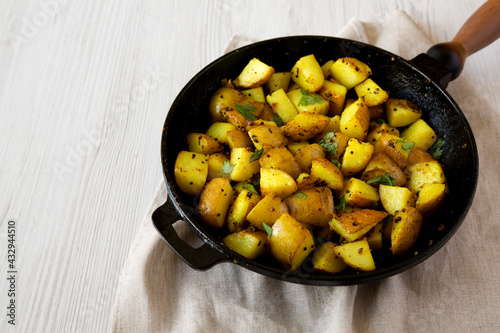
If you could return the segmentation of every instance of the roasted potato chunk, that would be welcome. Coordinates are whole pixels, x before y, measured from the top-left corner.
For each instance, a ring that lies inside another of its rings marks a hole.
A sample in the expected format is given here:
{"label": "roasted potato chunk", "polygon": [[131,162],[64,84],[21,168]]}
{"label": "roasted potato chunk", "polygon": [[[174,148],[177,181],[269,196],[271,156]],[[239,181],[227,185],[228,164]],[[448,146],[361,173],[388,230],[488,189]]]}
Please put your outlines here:
{"label": "roasted potato chunk", "polygon": [[272,227],[272,234],[269,241],[270,247],[270,251],[274,258],[286,269],[293,271],[299,268],[305,258],[315,249],[314,240],[312,234],[305,226],[288,214],[283,214],[274,224]]}
{"label": "roasted potato chunk", "polygon": [[408,101],[403,99],[390,98],[385,101],[384,107],[384,112],[390,126],[397,127],[401,127],[409,125],[420,119],[422,113],[421,109],[412,103]]}
{"label": "roasted potato chunk", "polygon": [[256,58],[252,58],[237,78],[233,82],[236,87],[243,88],[254,88],[259,86],[267,82],[275,71],[273,67],[269,66]]}
{"label": "roasted potato chunk", "polygon": [[342,258],[347,265],[356,269],[364,271],[372,271],[376,269],[375,263],[367,240],[364,237],[364,239],[350,243],[343,244],[335,247],[334,249],[338,256]]}
{"label": "roasted potato chunk", "polygon": [[288,208],[290,215],[300,222],[311,225],[320,226],[327,226],[334,212],[334,204],[332,192],[328,187],[314,187],[303,189],[290,196],[287,197],[284,201]]}
{"label": "roasted potato chunk", "polygon": [[403,255],[411,249],[417,240],[422,224],[423,219],[421,213],[414,207],[407,207],[397,212],[394,217],[391,235],[391,251],[396,255]]}
{"label": "roasted potato chunk", "polygon": [[330,228],[340,235],[348,242],[352,242],[365,236],[366,233],[386,217],[387,213],[375,210],[367,209],[363,209],[361,210],[357,210],[353,212],[344,213],[338,217],[333,217],[329,222]]}
{"label": "roasted potato chunk", "polygon": [[337,245],[331,242],[325,242],[320,248],[316,249],[313,255],[312,259],[313,267],[318,271],[333,274],[338,273],[344,270],[347,266],[341,257],[336,253],[334,249]]}
{"label": "roasted potato chunk", "polygon": [[368,108],[364,103],[364,102],[358,99],[357,101],[351,104],[345,108],[341,115],[340,124],[340,131],[348,136],[356,138],[362,141],[364,140],[368,133],[369,126],[370,122],[370,114]]}
{"label": "roasted potato chunk", "polygon": [[266,252],[266,246],[268,243],[268,237],[266,233],[262,231],[243,230],[243,231],[236,232],[228,235],[223,240],[224,245],[239,254],[251,260],[256,258],[262,255]]}
{"label": "roasted potato chunk", "polygon": [[321,67],[313,54],[302,57],[298,60],[293,67],[291,71],[292,75],[292,80],[296,83],[302,88],[309,92],[315,92],[319,90],[323,85],[324,81],[324,76]]}
{"label": "roasted potato chunk", "polygon": [[337,60],[335,62],[330,68],[330,73],[339,83],[343,85],[348,89],[350,89],[367,79],[372,73],[370,67],[361,61],[357,59],[348,57],[344,57]]}
{"label": "roasted potato chunk", "polygon": [[323,130],[328,124],[330,120],[328,116],[321,115],[314,113],[304,111],[299,113],[296,117],[287,123],[284,127],[284,132],[285,136],[291,140],[296,141],[300,141],[307,140],[314,137],[323,131]]}
{"label": "roasted potato chunk", "polygon": [[220,228],[224,226],[226,221],[226,217],[233,194],[233,190],[228,179],[224,178],[215,178],[206,184],[201,194],[199,204],[198,202],[197,210],[202,221],[209,226],[216,228]]}
{"label": "roasted potato chunk", "polygon": [[208,156],[204,154],[195,153],[186,151],[181,151],[178,155],[175,164],[174,174],[177,184],[181,190],[183,192],[189,195],[195,196],[200,194],[207,180],[208,173],[209,169]]}
{"label": "roasted potato chunk", "polygon": [[273,192],[266,195],[257,203],[247,216],[247,221],[260,230],[264,230],[263,223],[267,224],[268,226],[272,226],[279,217],[284,214],[288,213],[288,209],[286,205],[282,200],[277,194]]}
{"label": "roasted potato chunk", "polygon": [[300,166],[290,151],[286,147],[280,146],[281,147],[276,147],[261,156],[259,160],[261,168],[268,168],[279,169],[287,173],[294,179],[298,177],[302,171]]}

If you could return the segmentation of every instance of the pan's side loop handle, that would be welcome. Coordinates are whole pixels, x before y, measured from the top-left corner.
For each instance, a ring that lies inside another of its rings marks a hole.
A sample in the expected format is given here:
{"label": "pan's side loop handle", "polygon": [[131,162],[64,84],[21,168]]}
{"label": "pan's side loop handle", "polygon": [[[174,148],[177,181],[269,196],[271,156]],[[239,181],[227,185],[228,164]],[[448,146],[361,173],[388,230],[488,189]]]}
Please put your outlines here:
{"label": "pan's side loop handle", "polygon": [[172,250],[191,267],[200,270],[205,270],[210,268],[214,265],[221,262],[229,260],[228,257],[215,249],[206,242],[198,248],[194,248],[181,239],[175,230],[173,224],[182,219],[169,197],[166,202],[152,213],[152,220],[155,227],[159,233]]}
{"label": "pan's side loop handle", "polygon": [[427,55],[437,60],[451,72],[451,76],[450,81],[456,79],[460,74],[465,64],[466,58],[500,38],[500,0],[490,0],[486,2],[477,10],[473,14],[464,24],[453,39],[452,41],[438,44],[433,46],[427,51]]}

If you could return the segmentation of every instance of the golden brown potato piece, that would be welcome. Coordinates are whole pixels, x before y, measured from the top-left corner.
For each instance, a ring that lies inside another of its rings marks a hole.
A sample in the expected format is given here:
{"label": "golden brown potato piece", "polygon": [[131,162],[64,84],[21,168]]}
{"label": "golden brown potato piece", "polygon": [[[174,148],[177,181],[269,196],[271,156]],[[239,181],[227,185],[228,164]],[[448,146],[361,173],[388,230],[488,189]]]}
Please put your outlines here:
{"label": "golden brown potato piece", "polygon": [[268,168],[279,169],[284,171],[289,174],[292,178],[296,179],[300,174],[302,170],[301,170],[300,166],[290,151],[286,147],[280,146],[282,147],[276,147],[261,156],[259,160],[261,168]]}
{"label": "golden brown potato piece", "polygon": [[363,171],[370,161],[374,153],[374,147],[369,143],[365,142],[361,142],[355,138],[350,138],[344,153],[342,161],[342,174],[346,177],[353,176]]}
{"label": "golden brown potato piece", "polygon": [[282,89],[287,92],[291,78],[291,72],[275,72],[266,83],[265,85],[269,93],[272,93],[277,90]]}
{"label": "golden brown potato piece", "polygon": [[414,207],[407,207],[397,212],[394,217],[391,235],[391,251],[396,255],[402,255],[409,251],[413,246],[417,239],[421,229],[423,219],[421,213]]}
{"label": "golden brown potato piece", "polygon": [[424,162],[415,164],[407,168],[405,172],[410,176],[409,180],[407,183],[408,188],[415,193],[418,193],[422,188],[424,184],[445,184],[446,182],[445,174],[441,165],[438,161],[432,161],[428,162]]}
{"label": "golden brown potato piece", "polygon": [[223,166],[229,164],[229,159],[225,154],[221,153],[214,153],[209,156],[208,161],[209,168],[208,171],[208,175],[207,179],[210,180],[214,178],[226,178],[230,179],[230,174],[225,172],[223,168]]}
{"label": "golden brown potato piece", "polygon": [[325,115],[329,112],[329,102],[320,95],[315,93],[310,93],[303,89],[296,89],[286,93],[287,95],[294,106],[299,113],[304,112],[308,112],[316,114]]}
{"label": "golden brown potato piece", "polygon": [[228,143],[230,150],[234,149],[235,148],[245,148],[254,147],[253,143],[247,133],[238,130],[234,130],[232,131],[228,131],[227,133],[227,137]]}
{"label": "golden brown potato piece", "polygon": [[295,158],[301,167],[304,172],[310,173],[311,171],[312,161],[317,158],[325,158],[326,154],[324,148],[318,144],[309,144],[298,149],[294,155]]}
{"label": "golden brown potato piece", "polygon": [[262,85],[267,82],[275,71],[274,68],[264,63],[256,58],[252,58],[239,75],[233,82],[237,88],[254,88]]}
{"label": "golden brown potato piece", "polygon": [[281,170],[277,169],[265,168],[260,168],[260,190],[262,195],[264,196],[270,193],[275,193],[283,199],[294,193],[298,188],[296,183],[294,179],[287,173]]}
{"label": "golden brown potato piece", "polygon": [[347,88],[334,80],[333,81],[327,80],[329,81],[325,81],[322,87],[318,92],[321,96],[329,101],[329,110],[328,115],[333,116],[341,114],[344,107],[345,100],[347,93]]}
{"label": "golden brown potato piece", "polygon": [[301,265],[303,261],[315,248],[313,236],[309,230],[302,224],[288,214],[283,214],[274,224],[272,227],[272,235],[269,241],[270,247],[270,251],[274,258],[286,269],[294,271]]}
{"label": "golden brown potato piece", "polygon": [[313,160],[311,168],[311,175],[313,179],[318,179],[326,183],[327,186],[335,191],[339,191],[343,189],[344,185],[344,178],[341,171],[338,167],[328,160],[324,158],[318,158]]}
{"label": "golden brown potato piece", "polygon": [[186,151],[180,151],[176,159],[174,174],[177,184],[184,193],[194,196],[201,193],[207,179],[209,169],[208,156],[204,154],[195,153]]}
{"label": "golden brown potato piece", "polygon": [[206,185],[201,194],[199,203],[197,209],[201,219],[206,224],[215,228],[220,228],[225,225],[227,212],[233,196],[233,190],[228,179],[224,178],[215,178],[206,184]]}
{"label": "golden brown potato piece", "polygon": [[[388,173],[392,176],[395,181],[395,186],[405,186],[407,180],[406,176],[393,159],[383,152],[379,152],[374,155],[366,167],[360,179],[366,182],[382,175]],[[378,186],[378,183],[373,183],[372,186]]]}
{"label": "golden brown potato piece", "polygon": [[237,232],[227,235],[223,240],[224,245],[239,254],[251,260],[256,258],[262,255],[266,252],[266,246],[268,243],[268,237],[265,232],[261,231],[242,230],[242,231]]}
{"label": "golden brown potato piece", "polygon": [[397,212],[409,206],[415,207],[416,198],[413,192],[408,189],[409,188],[395,186],[379,185],[379,192],[380,200],[384,208],[389,214],[394,216]]}
{"label": "golden brown potato piece", "polygon": [[231,131],[238,130],[236,126],[232,124],[225,122],[214,122],[209,128],[206,133],[206,134],[220,143],[226,145],[228,144],[228,141],[227,132]]}
{"label": "golden brown potato piece", "polygon": [[361,209],[363,210],[358,210],[348,213],[343,213],[341,216],[332,218],[329,222],[330,228],[344,238],[347,242],[351,242],[361,238],[371,229],[381,221],[388,215],[386,212],[368,209]]}
{"label": "golden brown potato piece", "polygon": [[389,96],[386,91],[385,91],[371,79],[369,78],[354,87],[354,88],[359,98],[363,100],[367,107],[374,107],[380,105],[386,101]]}
{"label": "golden brown potato piece", "polygon": [[229,232],[233,233],[245,229],[248,225],[246,217],[249,213],[261,199],[260,195],[253,193],[243,188],[238,194],[232,205],[230,206],[227,219]]}
{"label": "golden brown potato piece", "polygon": [[209,155],[215,153],[222,152],[223,148],[218,141],[212,138],[207,135],[200,133],[190,133],[186,136],[188,144],[188,150],[192,152],[204,154]]}
{"label": "golden brown potato piece", "polygon": [[223,111],[225,109],[241,102],[245,97],[242,93],[235,89],[230,87],[222,87],[215,92],[210,101],[209,106],[209,114],[211,123],[218,122],[225,122],[226,120]]}
{"label": "golden brown potato piece", "polygon": [[258,160],[254,161],[251,161],[251,158],[254,153],[251,148],[235,148],[231,151],[230,160],[230,165],[232,166],[232,170],[230,173],[230,179],[238,182],[247,180],[251,178],[260,171],[260,166]]}
{"label": "golden brown potato piece", "polygon": [[376,140],[375,145],[375,153],[383,152],[393,159],[398,165],[402,169],[404,169],[406,165],[409,153],[408,150],[410,146],[406,149],[402,148],[409,143],[400,138],[390,134],[386,133],[382,133],[380,137]]}
{"label": "golden brown potato piece", "polygon": [[266,101],[272,108],[275,113],[286,123],[292,120],[298,113],[293,104],[283,89],[278,89],[266,97]]}
{"label": "golden brown potato piece", "polygon": [[379,199],[379,195],[377,189],[367,184],[361,180],[356,178],[351,178],[345,182],[343,190],[339,193],[339,197],[344,197],[344,199],[348,205],[360,207],[374,206],[378,203]]}
{"label": "golden brown potato piece", "polygon": [[372,122],[378,125],[373,128],[374,129],[369,130],[369,133],[367,137],[366,136],[366,141],[371,143],[374,144],[377,140],[382,134],[382,133],[386,133],[399,137],[400,135],[399,131],[396,128],[388,126],[386,123],[379,125],[375,122]]}
{"label": "golden brown potato piece", "polygon": [[420,148],[416,147],[414,148],[413,148],[408,156],[407,163],[406,167],[408,168],[415,164],[421,163],[424,162],[429,162],[436,161],[436,159],[430,154]]}
{"label": "golden brown potato piece", "polygon": [[310,139],[322,132],[324,128],[329,124],[330,118],[326,116],[314,113],[302,111],[295,118],[287,123],[284,127],[284,132],[285,136],[291,140],[296,141],[301,141]]}
{"label": "golden brown potato piece", "polygon": [[386,118],[390,126],[395,127],[401,127],[409,125],[415,122],[421,117],[422,113],[421,109],[412,103],[404,99],[388,98],[384,105],[384,109]]}
{"label": "golden brown potato piece", "polygon": [[323,85],[324,81],[324,76],[321,67],[313,54],[311,54],[301,58],[296,62],[291,71],[292,75],[292,80],[296,83],[302,88],[310,92],[315,92],[319,90]]}
{"label": "golden brown potato piece", "polygon": [[340,58],[330,67],[330,72],[333,77],[341,84],[345,86],[348,90],[367,79],[372,73],[370,67],[361,61],[357,59],[348,57]]}
{"label": "golden brown potato piece", "polygon": [[281,198],[275,193],[270,193],[262,198],[254,207],[247,216],[247,219],[252,225],[261,230],[264,230],[263,223],[265,223],[269,226],[273,226],[276,220],[283,214],[288,213],[288,209],[285,203],[283,203]]}
{"label": "golden brown potato piece", "polygon": [[271,125],[260,125],[249,130],[248,134],[254,145],[257,150],[264,148],[265,152],[267,149],[267,151],[275,147],[284,146],[286,143],[286,139],[282,131],[279,127]]}
{"label": "golden brown potato piece", "polygon": [[358,270],[367,271],[372,271],[376,269],[375,263],[373,258],[371,252],[368,241],[364,237],[364,239],[350,243],[345,244],[337,246],[334,249],[337,254],[343,259],[346,264]]}
{"label": "golden brown potato piece", "polygon": [[338,273],[344,270],[347,266],[341,257],[337,255],[334,249],[337,245],[337,244],[330,242],[325,242],[320,248],[316,249],[313,255],[312,259],[313,267],[318,271],[326,273],[333,274]]}
{"label": "golden brown potato piece", "polygon": [[443,204],[446,192],[446,184],[424,184],[420,190],[416,204],[416,208],[421,212],[424,217],[431,215],[437,211],[442,204]]}
{"label": "golden brown potato piece", "polygon": [[300,222],[317,226],[327,226],[334,211],[334,205],[332,191],[327,187],[314,187],[312,188],[306,188],[286,198],[283,202],[288,206],[289,214]]}
{"label": "golden brown potato piece", "polygon": [[426,151],[433,146],[437,139],[437,137],[433,129],[422,119],[419,119],[413,123],[400,134],[407,140],[415,143],[415,147],[421,148],[422,150]]}
{"label": "golden brown potato piece", "polygon": [[345,108],[341,115],[340,124],[340,131],[350,137],[356,138],[362,141],[364,141],[368,133],[369,126],[370,122],[370,115],[369,110],[365,103],[359,99],[357,101],[351,104]]}

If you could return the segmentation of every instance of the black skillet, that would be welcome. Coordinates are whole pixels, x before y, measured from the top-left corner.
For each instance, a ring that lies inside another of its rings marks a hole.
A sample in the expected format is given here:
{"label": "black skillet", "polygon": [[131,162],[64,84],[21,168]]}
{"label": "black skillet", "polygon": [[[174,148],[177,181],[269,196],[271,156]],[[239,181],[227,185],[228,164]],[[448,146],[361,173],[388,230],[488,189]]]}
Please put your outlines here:
{"label": "black skillet", "polygon": [[[308,285],[350,285],[375,281],[404,271],[420,263],[431,256],[449,240],[462,223],[472,203],[478,179],[478,154],[472,131],[462,111],[444,89],[448,82],[459,75],[466,57],[496,39],[500,30],[494,18],[500,18],[499,1],[490,1],[478,10],[464,26],[452,42],[437,45],[410,61],[373,46],[350,40],[318,36],[295,36],[267,40],[243,47],[221,57],[207,66],[188,82],[174,101],[166,118],[161,143],[161,159],[168,192],[167,202],[157,209],[152,216],[154,225],[167,244],[187,263],[195,269],[204,270],[223,262],[231,262],[258,273],[280,280]],[[191,132],[203,132],[209,127],[208,106],[211,97],[220,86],[223,79],[234,79],[251,58],[255,57],[275,67],[275,71],[289,71],[298,58],[313,53],[320,63],[346,56],[355,57],[369,65],[373,72],[372,78],[393,97],[405,98],[423,109],[423,118],[446,143],[444,147],[445,152],[440,161],[444,166],[450,192],[439,212],[426,220],[414,249],[404,256],[395,256],[387,251],[373,251],[378,270],[371,272],[357,272],[350,269],[335,275],[327,275],[314,271],[310,258],[306,259],[300,269],[294,272],[282,270],[271,258],[248,260],[222,245],[221,240],[223,232],[212,229],[201,223],[196,212],[197,199],[183,194],[175,183],[174,166],[178,152],[186,147],[185,136]],[[179,238],[173,226],[178,220],[184,220],[203,241],[203,245],[195,249]],[[495,31],[488,34],[480,30],[488,24],[487,31]],[[470,35],[471,28],[475,33]],[[482,23],[482,28],[476,26]]]}

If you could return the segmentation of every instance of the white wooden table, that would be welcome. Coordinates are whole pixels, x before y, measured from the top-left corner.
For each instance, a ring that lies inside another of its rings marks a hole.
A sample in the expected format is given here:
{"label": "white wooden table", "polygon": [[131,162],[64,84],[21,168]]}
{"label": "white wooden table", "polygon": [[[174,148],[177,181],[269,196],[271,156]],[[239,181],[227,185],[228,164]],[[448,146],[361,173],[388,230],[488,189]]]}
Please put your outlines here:
{"label": "white wooden table", "polygon": [[[120,271],[141,221],[162,178],[159,150],[162,126],[170,104],[183,86],[196,72],[219,56],[233,33],[259,39],[298,34],[335,35],[354,15],[365,21],[376,21],[395,8],[405,10],[436,43],[450,40],[469,15],[482,4],[482,0],[427,1],[423,0],[401,1],[295,1],[243,0],[197,1],[137,1],[3,0],[0,5],[0,254],[0,332],[100,332],[109,330],[110,317]],[[500,105],[500,41],[469,58],[462,76],[487,93],[492,105]],[[8,226],[15,223],[16,327],[7,323],[6,308],[9,304]],[[416,55],[426,50],[414,50]]]}

